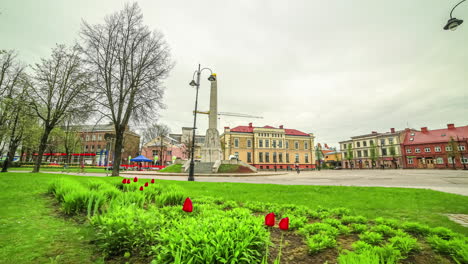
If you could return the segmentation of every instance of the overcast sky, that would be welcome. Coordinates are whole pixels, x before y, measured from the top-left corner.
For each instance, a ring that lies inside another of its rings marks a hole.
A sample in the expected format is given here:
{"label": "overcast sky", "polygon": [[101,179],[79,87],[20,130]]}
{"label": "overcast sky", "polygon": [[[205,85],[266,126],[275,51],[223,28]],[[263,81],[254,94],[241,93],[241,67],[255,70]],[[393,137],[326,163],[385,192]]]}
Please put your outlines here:
{"label": "overcast sky", "polygon": [[[459,0],[353,0],[319,1],[315,0],[293,1],[252,0],[236,1],[167,1],[143,0],[138,2],[143,11],[145,24],[163,33],[171,48],[175,66],[165,83],[166,89],[164,101],[168,108],[161,112],[160,121],[169,125],[173,132],[180,133],[182,126],[192,126],[195,90],[188,85],[198,64],[210,68],[218,74],[218,111],[257,115],[265,118],[255,119],[220,116],[218,127],[221,134],[224,126],[246,125],[251,121],[255,126],[280,125],[315,134],[318,142],[333,144],[350,137],[375,131],[384,132],[391,128],[402,129],[408,126],[414,128],[427,126],[431,129],[442,128],[452,122],[457,126],[468,125],[468,22],[454,32],[441,30],[449,17],[450,10]],[[35,63],[42,57],[47,57],[56,43],[70,44],[77,39],[82,20],[92,23],[102,23],[104,16],[121,9],[126,1],[108,0],[2,0],[0,7],[0,49],[16,49],[27,63]],[[199,99],[199,110],[209,110],[209,75],[206,71],[202,77]],[[454,12],[454,16],[468,21],[468,2],[464,2]],[[199,116],[198,134],[204,134],[208,124],[208,116]]]}

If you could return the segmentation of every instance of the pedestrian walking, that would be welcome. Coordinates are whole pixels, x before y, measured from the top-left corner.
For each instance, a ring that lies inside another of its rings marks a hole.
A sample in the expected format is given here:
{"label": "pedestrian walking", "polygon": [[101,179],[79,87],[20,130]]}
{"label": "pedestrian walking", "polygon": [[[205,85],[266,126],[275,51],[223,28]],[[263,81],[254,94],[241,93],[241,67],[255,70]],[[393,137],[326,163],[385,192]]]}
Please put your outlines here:
{"label": "pedestrian walking", "polygon": [[297,174],[301,173],[300,172],[299,166],[296,162],[295,167]]}

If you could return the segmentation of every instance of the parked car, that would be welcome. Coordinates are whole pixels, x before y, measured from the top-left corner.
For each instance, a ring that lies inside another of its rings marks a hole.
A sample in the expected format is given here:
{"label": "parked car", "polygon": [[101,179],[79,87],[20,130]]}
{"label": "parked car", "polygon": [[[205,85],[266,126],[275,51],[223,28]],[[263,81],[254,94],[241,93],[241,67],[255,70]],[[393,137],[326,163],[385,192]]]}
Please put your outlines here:
{"label": "parked car", "polygon": [[341,166],[337,166],[333,169],[336,170],[341,170],[343,168]]}

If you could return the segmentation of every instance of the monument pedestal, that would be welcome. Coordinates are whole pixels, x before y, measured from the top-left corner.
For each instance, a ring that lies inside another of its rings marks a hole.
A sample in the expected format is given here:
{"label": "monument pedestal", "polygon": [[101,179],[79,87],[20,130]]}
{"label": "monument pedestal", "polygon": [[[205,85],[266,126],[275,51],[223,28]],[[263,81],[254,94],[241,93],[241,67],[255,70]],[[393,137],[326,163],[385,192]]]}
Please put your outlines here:
{"label": "monument pedestal", "polygon": [[222,160],[222,151],[221,149],[219,133],[216,128],[209,128],[206,132],[205,141],[204,145],[201,150],[201,161],[204,162],[215,162],[218,160]]}

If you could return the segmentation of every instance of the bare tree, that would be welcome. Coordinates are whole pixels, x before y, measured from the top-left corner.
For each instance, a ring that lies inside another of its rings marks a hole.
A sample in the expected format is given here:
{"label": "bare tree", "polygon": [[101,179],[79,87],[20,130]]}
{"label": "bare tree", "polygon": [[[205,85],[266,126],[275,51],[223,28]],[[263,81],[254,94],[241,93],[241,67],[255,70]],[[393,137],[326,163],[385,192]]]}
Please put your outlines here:
{"label": "bare tree", "polygon": [[130,118],[134,122],[144,121],[151,117],[155,116],[155,110],[162,107],[163,88],[161,83],[172,67],[168,46],[160,33],[150,31],[148,27],[143,24],[143,15],[137,3],[125,5],[124,9],[105,18],[104,24],[91,25],[85,22],[82,27],[81,34],[83,41],[83,51],[86,57],[88,69],[94,78],[94,98],[101,110],[102,114],[108,116],[115,126],[115,155],[112,176],[118,176],[122,152],[124,133],[127,128]]}
{"label": "bare tree", "polygon": [[149,142],[154,139],[159,138],[160,142],[159,155],[160,160],[163,161],[164,159],[164,143],[165,137],[169,136],[170,130],[170,129],[167,125],[163,124],[154,124],[149,127],[147,127],[143,132],[143,136],[142,134],[144,144],[148,143]]}
{"label": "bare tree", "polygon": [[33,82],[31,84],[31,105],[37,115],[42,122],[43,130],[39,146],[38,155],[33,172],[38,172],[42,161],[44,151],[47,145],[49,135],[54,128],[61,123],[64,118],[69,115],[89,111],[91,106],[89,98],[89,75],[83,70],[81,60],[79,56],[79,51],[77,47],[68,48],[63,45],[58,45],[52,52],[52,57],[49,59],[42,59],[41,63],[35,65],[34,70],[35,73]]}

